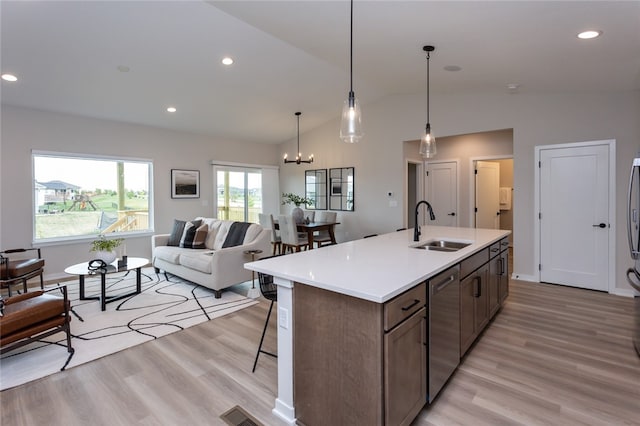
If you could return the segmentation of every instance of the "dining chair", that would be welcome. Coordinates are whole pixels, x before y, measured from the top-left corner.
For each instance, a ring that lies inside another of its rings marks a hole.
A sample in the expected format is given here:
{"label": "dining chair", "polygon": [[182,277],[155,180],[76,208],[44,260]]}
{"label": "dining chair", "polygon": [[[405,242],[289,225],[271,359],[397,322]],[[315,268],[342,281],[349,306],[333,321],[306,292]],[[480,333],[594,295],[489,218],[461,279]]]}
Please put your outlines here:
{"label": "dining chair", "polygon": [[307,218],[309,222],[314,222],[315,220],[315,213],[317,213],[313,210],[303,210],[305,221]]}
{"label": "dining chair", "polygon": [[[314,242],[316,242],[318,248],[324,245],[331,245],[332,243],[331,237],[328,230],[319,231],[314,237]],[[337,212],[329,211],[319,211],[317,213],[316,222],[336,222],[337,216]]]}
{"label": "dining chair", "polygon": [[279,215],[278,220],[282,243],[283,251],[286,255],[288,248],[292,253],[294,250],[298,252],[303,248],[308,248],[308,240],[306,236],[300,236],[297,231],[297,226],[292,216],[288,215]]}
{"label": "dining chair", "polygon": [[272,255],[276,255],[276,250],[280,254],[282,254],[282,243],[281,238],[278,234],[275,225],[272,214],[259,213],[259,222],[261,226],[265,229],[271,230],[271,242],[273,246],[273,250]]}

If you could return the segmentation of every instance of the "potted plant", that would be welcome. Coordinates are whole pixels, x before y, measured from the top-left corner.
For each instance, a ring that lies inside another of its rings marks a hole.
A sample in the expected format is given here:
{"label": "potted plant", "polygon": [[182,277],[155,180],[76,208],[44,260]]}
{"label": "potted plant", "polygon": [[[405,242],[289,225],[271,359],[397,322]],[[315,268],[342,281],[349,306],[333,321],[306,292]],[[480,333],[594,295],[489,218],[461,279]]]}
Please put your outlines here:
{"label": "potted plant", "polygon": [[90,251],[96,253],[95,258],[103,260],[107,264],[114,262],[117,256],[115,249],[121,245],[124,240],[123,238],[107,239],[104,235],[100,234],[98,238],[91,243],[91,247]]}
{"label": "potted plant", "polygon": [[296,206],[292,211],[292,217],[296,223],[300,223],[304,222],[304,213],[300,206],[304,204],[305,205],[313,204],[313,200],[303,197],[293,193],[283,193],[282,195],[283,199],[282,204],[293,204]]}

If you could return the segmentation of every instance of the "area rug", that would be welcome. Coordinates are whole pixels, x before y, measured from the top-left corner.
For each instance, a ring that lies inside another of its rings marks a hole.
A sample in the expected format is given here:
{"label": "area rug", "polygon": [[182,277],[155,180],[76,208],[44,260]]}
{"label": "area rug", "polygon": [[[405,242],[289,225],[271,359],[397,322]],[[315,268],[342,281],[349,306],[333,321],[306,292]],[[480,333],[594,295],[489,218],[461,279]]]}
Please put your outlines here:
{"label": "area rug", "polygon": [[[33,380],[59,372],[90,361],[230,313],[253,305],[257,302],[233,291],[223,291],[221,299],[215,299],[213,291],[171,275],[156,274],[153,268],[142,268],[142,293],[106,304],[106,311],[100,311],[100,302],[96,300],[78,300],[78,280],[66,282],[72,306],[72,319],[71,323],[72,345],[75,350],[67,366],[68,354],[65,346],[66,338],[63,332],[50,337],[44,342],[37,342],[3,355],[0,361],[0,389],[4,390]],[[107,274],[107,296],[130,293],[135,287],[135,270],[128,273]],[[100,277],[88,277],[85,282],[85,296],[100,295]]]}

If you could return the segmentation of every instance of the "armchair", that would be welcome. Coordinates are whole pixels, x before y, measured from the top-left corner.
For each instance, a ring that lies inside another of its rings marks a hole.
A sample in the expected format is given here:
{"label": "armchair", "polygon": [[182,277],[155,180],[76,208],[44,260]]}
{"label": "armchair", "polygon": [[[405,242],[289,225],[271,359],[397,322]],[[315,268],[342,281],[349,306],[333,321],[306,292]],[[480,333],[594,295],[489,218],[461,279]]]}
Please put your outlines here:
{"label": "armchair", "polygon": [[[62,331],[66,333],[66,345],[69,356],[62,370],[66,367],[74,352],[71,344],[70,321],[70,303],[68,299],[66,285],[45,291],[41,290],[9,297],[0,301],[1,308],[0,323],[0,353],[5,353],[17,349],[30,343],[58,333]],[[62,297],[52,295],[47,293],[61,289]]]}
{"label": "armchair", "polygon": [[[20,248],[0,251],[0,288],[7,288],[9,297],[12,292],[12,286],[23,282],[23,291],[27,293],[27,281],[32,278],[38,276],[40,277],[40,288],[44,289],[43,274],[43,270],[45,262],[41,255],[40,248]],[[37,257],[35,257],[35,252],[37,252]]]}

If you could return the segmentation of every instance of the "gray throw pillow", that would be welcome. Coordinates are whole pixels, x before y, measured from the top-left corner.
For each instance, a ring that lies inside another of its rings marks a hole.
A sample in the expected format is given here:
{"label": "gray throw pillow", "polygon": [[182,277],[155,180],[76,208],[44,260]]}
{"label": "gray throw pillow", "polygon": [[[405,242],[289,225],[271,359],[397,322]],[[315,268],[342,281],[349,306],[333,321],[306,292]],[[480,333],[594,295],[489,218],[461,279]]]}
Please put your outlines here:
{"label": "gray throw pillow", "polygon": [[175,219],[173,224],[173,228],[168,241],[167,246],[179,246],[183,233],[186,221],[179,220]]}

